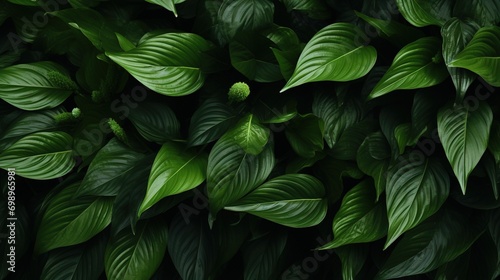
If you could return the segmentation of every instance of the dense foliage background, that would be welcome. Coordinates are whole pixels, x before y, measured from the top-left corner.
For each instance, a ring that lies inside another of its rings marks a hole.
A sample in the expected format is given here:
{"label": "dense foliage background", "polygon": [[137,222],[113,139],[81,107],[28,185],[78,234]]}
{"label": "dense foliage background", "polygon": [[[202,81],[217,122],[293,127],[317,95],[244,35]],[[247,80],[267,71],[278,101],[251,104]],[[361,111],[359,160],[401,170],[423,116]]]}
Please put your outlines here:
{"label": "dense foliage background", "polygon": [[[498,87],[500,83],[500,2],[493,0],[307,0],[86,0],[0,0],[0,184],[6,203],[0,204],[1,279],[394,279],[496,279],[500,274],[500,114]],[[15,231],[7,227],[15,216]],[[7,241],[15,233],[15,248]]]}

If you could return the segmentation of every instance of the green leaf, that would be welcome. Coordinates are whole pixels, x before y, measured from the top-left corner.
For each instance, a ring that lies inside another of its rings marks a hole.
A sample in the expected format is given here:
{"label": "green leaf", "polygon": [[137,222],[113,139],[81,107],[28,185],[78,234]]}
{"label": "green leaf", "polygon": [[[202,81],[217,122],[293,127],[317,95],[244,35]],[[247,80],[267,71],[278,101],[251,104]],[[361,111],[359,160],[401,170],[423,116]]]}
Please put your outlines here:
{"label": "green leaf", "polygon": [[330,148],[334,147],[337,142],[346,129],[352,126],[356,123],[360,121],[363,116],[363,113],[360,105],[353,100],[341,100],[341,98],[326,94],[319,94],[314,97],[312,108],[312,113],[324,120],[324,137],[326,142]]}
{"label": "green leaf", "polygon": [[319,249],[330,249],[335,248],[349,244],[364,243],[375,241],[385,236],[387,232],[387,218],[385,213],[384,204],[380,202],[376,202],[376,193],[373,184],[368,180],[364,180],[347,192],[338,211],[335,216],[333,222],[333,228],[334,240],[324,245]]}
{"label": "green leaf", "polygon": [[375,185],[377,201],[386,186],[386,174],[390,161],[390,148],[383,134],[379,131],[371,134],[364,140],[358,150],[356,161],[360,170],[373,178]]}
{"label": "green leaf", "polygon": [[199,216],[193,216],[186,220],[180,217],[182,215],[177,215],[172,221],[170,228],[168,246],[168,251],[173,262],[178,272],[183,280],[189,280],[208,279],[211,271],[216,260],[217,251],[205,218],[204,220]]}
{"label": "green leaf", "polygon": [[198,108],[194,113],[191,119],[189,130],[188,145],[191,146],[196,146],[206,144],[218,139],[236,122],[236,116],[231,107],[221,102],[214,99],[209,99]]}
{"label": "green leaf", "polygon": [[144,154],[133,151],[127,146],[115,138],[113,138],[102,148],[97,153],[91,163],[77,192],[77,196],[85,196],[89,195],[98,196],[116,196],[120,191],[124,182],[123,183],[122,177],[130,171],[144,156]]}
{"label": "green leaf", "polygon": [[107,279],[124,279],[137,280],[142,279],[146,280],[151,278],[160,265],[166,251],[167,243],[167,227],[165,222],[148,221],[143,223],[139,224],[135,234],[130,229],[126,229],[122,231],[115,237],[110,240],[107,246],[105,254],[105,268]]}
{"label": "green leaf", "polygon": [[369,95],[367,99],[372,99],[396,90],[425,88],[439,84],[447,78],[448,74],[445,66],[442,62],[441,49],[441,40],[436,37],[425,37],[407,45],[399,51],[393,61],[391,66]]}
{"label": "green leaf", "polygon": [[274,7],[273,2],[268,0],[224,0],[222,4],[218,10],[217,21],[219,24],[225,40],[230,40],[236,35],[250,31],[257,31],[268,26],[273,23]]}
{"label": "green leaf", "polygon": [[191,94],[197,90],[203,85],[205,78],[205,74],[201,71],[202,59],[202,52],[209,49],[209,43],[204,39],[198,35],[190,33],[167,33],[147,39],[135,48],[127,52],[123,52],[115,53],[106,51],[106,55],[126,70],[140,82],[150,89],[162,94],[170,96],[179,96]]}
{"label": "green leaf", "polygon": [[405,234],[403,238],[397,245],[384,265],[379,272],[377,279],[391,279],[414,275],[421,274],[434,270],[443,264],[456,258],[466,251],[484,231],[485,227],[485,219],[459,213],[446,209],[444,209],[426,221]]}
{"label": "green leaf", "polygon": [[460,67],[471,71],[482,77],[485,81],[493,86],[500,86],[500,61],[499,63],[500,55],[500,51],[497,46],[500,44],[500,27],[494,26],[489,27],[484,27],[478,30],[472,39],[467,45],[464,50],[457,54],[454,58],[454,60],[447,64],[450,67]]}
{"label": "green leaf", "polygon": [[[442,46],[444,62],[448,65],[453,61],[458,53],[462,51],[469,42],[480,27],[478,24],[472,21],[463,21],[457,18],[452,18],[446,22],[446,24],[442,27],[441,32],[443,39],[443,46]],[[462,100],[467,90],[476,77],[473,73],[465,69],[461,69],[452,67],[448,67],[448,70],[457,91],[458,100]]]}
{"label": "green leaf", "polygon": [[215,144],[210,153],[208,161],[207,174],[207,189],[211,212],[214,214],[224,207],[230,204],[244,196],[266,180],[274,166],[275,160],[272,145],[267,145],[261,153],[257,155],[252,155],[247,153],[232,139],[225,135]]}
{"label": "green leaf", "polygon": [[357,276],[363,267],[365,263],[368,256],[369,250],[369,245],[365,244],[353,244],[340,247],[335,249],[335,253],[339,256],[342,264],[342,276],[344,280],[350,280],[359,279]]}
{"label": "green leaf", "polygon": [[496,246],[497,254],[497,269],[495,273],[495,276],[491,278],[494,279],[499,276],[500,276],[500,208],[497,208],[497,209],[491,212],[489,224],[489,232]]}
{"label": "green leaf", "polygon": [[362,13],[355,11],[355,14],[362,19],[372,26],[376,28],[379,35],[380,36],[387,39],[391,42],[401,47],[414,41],[422,37],[424,37],[424,33],[420,30],[397,22],[393,20],[384,20],[376,18],[370,17]]}
{"label": "green leaf", "polygon": [[500,121],[496,120],[493,120],[489,139],[488,148],[493,155],[497,164],[500,164]]}
{"label": "green leaf", "polygon": [[158,143],[163,143],[169,140],[178,139],[180,136],[180,124],[174,112],[165,104],[154,102],[141,102],[138,107],[130,111],[130,115],[128,117],[139,132],[146,140]]}
{"label": "green leaf", "polygon": [[324,143],[323,139],[324,131],[324,124],[323,120],[311,114],[297,117],[290,121],[285,131],[285,135],[293,150],[301,157],[310,158],[314,157],[316,153],[323,150]]}
{"label": "green leaf", "polygon": [[47,61],[28,64],[19,64],[2,69],[0,69],[0,86],[2,89],[0,92],[0,98],[12,105],[23,110],[31,111],[54,108],[66,100],[77,88],[73,81],[69,77],[65,69],[56,63]]}
{"label": "green leaf", "polygon": [[462,105],[456,105],[452,107],[444,107],[439,111],[437,120],[438,126],[438,133],[447,157],[460,184],[463,193],[465,194],[469,175],[478,163],[487,147],[493,118],[493,114],[489,105],[484,103],[479,103],[476,108],[467,108]]}
{"label": "green leaf", "polygon": [[8,2],[9,2],[20,5],[27,6],[38,6],[38,2],[34,0],[8,0]]}
{"label": "green leaf", "polygon": [[284,0],[282,1],[286,8],[289,13],[294,10],[306,13],[310,17],[314,19],[326,19],[331,17],[331,13],[330,15],[327,4],[324,1],[318,0],[303,1],[299,0]]}
{"label": "green leaf", "polygon": [[79,184],[76,183],[65,188],[53,197],[50,201],[43,215],[37,234],[35,246],[35,253],[40,254],[56,248],[68,246],[82,243],[88,240],[100,232],[110,224],[112,211],[113,199],[105,197],[78,198],[74,198]]}
{"label": "green leaf", "polygon": [[[408,142],[408,146],[413,146],[417,144],[420,138],[427,132],[431,132],[435,128],[436,124],[436,120],[437,112],[441,104],[436,101],[436,93],[432,91],[419,91],[414,95],[412,107],[411,112],[411,136]],[[424,144],[422,140],[421,144]]]}
{"label": "green leaf", "polygon": [[399,149],[399,154],[403,154],[405,150],[411,139],[411,129],[412,131],[411,123],[403,123],[395,127],[394,134],[394,136],[398,145]]}
{"label": "green leaf", "polygon": [[296,228],[310,227],[318,224],[324,219],[327,209],[324,186],[319,180],[309,175],[303,174],[288,174],[274,178],[260,186],[241,199],[232,203],[224,208],[227,210],[242,212],[246,212],[285,226]]}
{"label": "green leaf", "polygon": [[360,179],[365,175],[358,168],[355,162],[349,161],[336,160],[331,157],[327,157],[320,161],[315,165],[313,170],[315,175],[322,181],[325,187],[329,203],[329,204],[333,204],[343,195],[344,177],[355,179]]}
{"label": "green leaf", "polygon": [[98,279],[104,270],[104,253],[107,239],[100,237],[99,238],[78,246],[61,248],[51,252],[41,274],[40,279],[43,280],[66,279],[75,280]]}
{"label": "green leaf", "polygon": [[181,193],[197,187],[206,179],[207,158],[207,154],[191,150],[185,150],[183,146],[178,143],[168,142],[163,144],[155,159],[149,176],[147,192],[139,210],[138,216],[148,209],[163,198],[169,196]]}
{"label": "green leaf", "polygon": [[407,21],[413,25],[418,27],[422,27],[432,25],[442,26],[446,21],[452,17],[453,10],[455,1],[445,0],[396,0],[398,8],[401,13]]}
{"label": "green leaf", "polygon": [[258,279],[263,280],[275,279],[277,278],[272,278],[276,271],[279,263],[280,258],[283,254],[287,240],[287,233],[270,233],[260,238],[250,241],[243,250],[244,265],[243,274],[243,279],[248,280]]}
{"label": "green leaf", "polygon": [[376,49],[371,46],[365,46],[367,39],[366,35],[357,27],[348,23],[335,23],[325,27],[315,34],[311,40],[306,45],[298,60],[296,68],[293,75],[281,91],[282,92],[305,83],[320,81],[349,81],[357,79],[367,74],[371,69],[375,63],[377,56]]}
{"label": "green leaf", "polygon": [[460,18],[470,18],[477,22],[482,26],[495,25],[500,22],[500,5],[497,1],[487,0],[473,0],[469,1],[457,1],[453,12],[460,15]]}
{"label": "green leaf", "polygon": [[185,0],[146,0],[146,2],[147,2],[159,5],[168,10],[172,12],[173,12],[176,17],[178,16],[175,4],[177,4],[185,2]]}
{"label": "green leaf", "polygon": [[345,130],[342,134],[329,153],[332,157],[341,160],[350,160],[355,161],[356,159],[358,150],[361,145],[367,136],[377,130],[377,122],[371,119],[365,119],[345,129]]}
{"label": "green leaf", "polygon": [[0,154],[0,168],[6,169],[9,168],[15,168],[17,174],[26,178],[41,180],[46,180],[64,176],[74,168],[75,162],[72,155],[72,137],[68,134],[64,132],[38,132],[29,135],[22,138]]}
{"label": "green leaf", "polygon": [[449,195],[450,182],[448,174],[446,170],[440,163],[433,159],[425,159],[421,153],[420,157],[410,152],[409,155],[400,157],[398,162],[388,171],[386,190],[386,195],[387,213],[389,224],[388,235],[385,248],[389,247],[402,234],[416,226],[438,211]]}
{"label": "green leaf", "polygon": [[261,123],[271,124],[270,128],[274,131],[279,131],[285,128],[285,124],[292,119],[297,115],[297,101],[294,99],[287,99],[283,96],[271,95],[264,97],[267,99],[259,99],[258,103],[252,108],[252,113],[257,116]]}
{"label": "green leaf", "polygon": [[270,134],[270,130],[259,123],[257,118],[252,115],[251,113],[244,117],[230,130],[226,133],[225,137],[230,139],[236,143],[247,153],[253,155],[257,155],[263,151],[265,147],[268,142]]}

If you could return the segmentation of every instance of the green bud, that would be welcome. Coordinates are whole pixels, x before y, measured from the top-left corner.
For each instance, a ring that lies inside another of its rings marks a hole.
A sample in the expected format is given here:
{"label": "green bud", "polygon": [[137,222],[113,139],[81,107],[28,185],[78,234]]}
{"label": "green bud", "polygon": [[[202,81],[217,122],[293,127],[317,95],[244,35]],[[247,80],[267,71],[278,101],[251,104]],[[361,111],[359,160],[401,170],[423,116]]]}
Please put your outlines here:
{"label": "green bud", "polygon": [[47,73],[47,77],[50,82],[55,86],[62,89],[73,90],[77,90],[78,88],[74,82],[67,76],[59,72],[55,71],[51,71]]}
{"label": "green bud", "polygon": [[110,127],[115,136],[121,141],[126,144],[128,144],[128,138],[124,130],[123,129],[114,119],[110,118],[108,121],[108,124]]}
{"label": "green bud", "polygon": [[71,113],[74,118],[77,119],[81,116],[81,110],[78,108],[74,108]]}
{"label": "green bud", "polygon": [[65,113],[61,113],[54,116],[54,119],[58,125],[59,124],[66,123],[74,121],[75,119],[72,114],[73,113],[67,112],[63,112]]}
{"label": "green bud", "polygon": [[233,84],[230,89],[228,93],[228,100],[231,102],[241,102],[245,100],[249,95],[250,93],[250,89],[248,85],[246,83],[242,82],[238,82],[234,84]]}

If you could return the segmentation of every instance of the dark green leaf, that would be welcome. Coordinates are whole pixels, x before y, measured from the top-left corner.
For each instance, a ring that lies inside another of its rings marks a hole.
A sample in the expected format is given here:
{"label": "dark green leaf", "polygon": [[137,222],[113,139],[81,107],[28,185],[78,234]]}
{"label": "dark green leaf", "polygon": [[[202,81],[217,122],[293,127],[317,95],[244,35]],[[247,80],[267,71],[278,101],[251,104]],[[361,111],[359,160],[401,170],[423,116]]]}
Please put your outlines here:
{"label": "dark green leaf", "polygon": [[323,146],[324,124],[323,120],[311,114],[302,116],[301,115],[293,119],[288,125],[285,131],[286,136],[292,148],[300,157],[311,158],[315,156],[316,152],[323,150]]}
{"label": "dark green leaf", "polygon": [[243,250],[244,254],[244,268],[243,275],[245,280],[254,280],[252,279],[267,280],[272,279],[272,277],[276,271],[280,257],[282,256],[287,240],[287,233],[270,233],[260,238],[250,241]]}
{"label": "dark green leaf", "polygon": [[176,17],[178,16],[177,11],[175,5],[186,1],[184,0],[146,0],[146,2],[153,3],[159,5],[168,10],[172,12],[173,12]]}
{"label": "dark green leaf", "polygon": [[335,249],[335,253],[339,256],[342,264],[342,276],[344,280],[349,280],[360,279],[357,276],[361,270],[368,256],[369,246],[365,244],[354,244],[340,247]]}
{"label": "dark green leaf", "polygon": [[406,20],[410,23],[415,26],[420,27],[431,25],[435,25],[442,26],[446,21],[452,17],[453,9],[455,1],[445,0],[396,0],[399,10]]}
{"label": "dark green leaf", "polygon": [[138,108],[133,109],[128,117],[132,122],[142,136],[147,140],[152,142],[163,143],[169,140],[176,139],[180,136],[180,124],[174,112],[167,106],[161,103],[154,102],[144,102],[139,104]]}

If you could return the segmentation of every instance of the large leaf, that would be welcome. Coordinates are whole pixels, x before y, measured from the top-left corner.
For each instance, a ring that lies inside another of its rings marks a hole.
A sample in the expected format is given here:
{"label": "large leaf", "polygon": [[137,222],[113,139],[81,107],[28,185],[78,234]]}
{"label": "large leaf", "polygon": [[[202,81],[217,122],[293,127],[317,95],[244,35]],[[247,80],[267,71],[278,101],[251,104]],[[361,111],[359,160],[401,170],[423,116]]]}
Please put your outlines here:
{"label": "large leaf", "polygon": [[479,23],[483,26],[494,25],[498,24],[500,21],[500,4],[498,1],[490,0],[473,0],[469,1],[456,1],[454,13],[459,14],[461,18],[470,18]]}
{"label": "large leaf", "polygon": [[500,27],[494,26],[490,27],[484,27],[478,30],[463,51],[456,55],[453,61],[447,64],[451,67],[458,67],[467,69],[481,76],[485,81],[494,86],[500,86],[500,51],[498,47],[500,43]]}
{"label": "large leaf", "polygon": [[141,104],[136,108],[130,111],[130,115],[128,117],[132,122],[139,132],[146,140],[159,143],[163,143],[169,140],[175,139],[180,136],[180,124],[174,112],[169,107],[161,103],[145,102]]}
{"label": "large leaf", "polygon": [[257,31],[272,24],[274,11],[274,5],[272,1],[266,0],[224,0],[218,11],[217,20],[219,22],[221,30],[226,41],[227,40],[231,39],[236,35],[244,32],[253,31]]}
{"label": "large leaf", "polygon": [[231,107],[219,101],[213,99],[209,99],[196,110],[193,115],[190,122],[188,142],[188,146],[194,146],[206,144],[217,139],[225,133],[237,120],[235,115],[233,112]]}
{"label": "large leaf", "polygon": [[341,160],[350,160],[355,161],[357,156],[358,149],[368,135],[376,131],[377,127],[377,121],[370,119],[366,119],[354,124],[346,129],[342,134],[329,153],[334,158]]}
{"label": "large leaf", "polygon": [[336,214],[333,221],[333,228],[334,240],[327,244],[321,247],[321,249],[327,249],[336,248],[344,245],[358,243],[365,243],[377,240],[385,236],[387,232],[387,219],[383,203],[376,201],[376,193],[372,183],[368,180],[364,180],[353,188],[345,195],[339,210]]}
{"label": "large leaf", "polygon": [[30,111],[54,108],[64,102],[77,87],[67,74],[64,68],[54,62],[45,61],[28,64],[19,64],[2,69],[0,69],[0,98],[14,106],[21,109]]}
{"label": "large leaf", "polygon": [[340,98],[326,94],[319,94],[314,97],[312,108],[313,113],[324,120],[324,138],[330,148],[334,147],[337,142],[345,130],[352,126],[356,123],[360,121],[363,116],[362,108],[354,100],[342,100]]}
{"label": "large leaf", "polygon": [[437,120],[439,137],[441,141],[447,157],[460,184],[463,193],[465,194],[466,190],[468,177],[481,158],[487,147],[493,118],[493,114],[489,105],[485,103],[479,103],[476,108],[468,108],[462,105],[456,105],[452,107],[444,107],[439,111]]}
{"label": "large leaf", "polygon": [[[456,18],[452,18],[442,27],[441,32],[443,39],[443,57],[446,64],[450,64],[458,53],[462,51],[469,42],[480,27],[477,23],[469,20],[465,21]],[[468,70],[451,67],[447,67],[456,89],[457,89],[458,100],[462,99],[471,83],[475,80],[476,76]]]}
{"label": "large leaf", "polygon": [[139,224],[135,234],[128,228],[123,230],[115,237],[110,240],[107,246],[105,254],[105,268],[107,279],[126,279],[135,280],[143,279],[145,280],[150,279],[160,265],[166,251],[167,245],[167,227],[165,221],[149,221]]}
{"label": "large leaf", "polygon": [[432,215],[437,212],[448,197],[450,185],[448,173],[440,163],[433,159],[425,159],[422,155],[413,157],[411,152],[408,157],[404,156],[400,157],[398,162],[389,170],[387,179],[386,194],[387,213],[389,224],[388,236],[385,247],[389,246],[402,234],[408,230],[416,226]]}
{"label": "large leaf", "polygon": [[319,223],[324,219],[327,209],[327,202],[325,198],[325,192],[323,184],[317,179],[309,175],[303,174],[287,174],[275,178],[263,184],[241,199],[232,203],[224,208],[228,210],[242,212],[246,212],[283,225],[296,228],[300,228],[313,226]]}
{"label": "large leaf", "polygon": [[369,250],[369,244],[354,244],[341,247],[335,249],[335,253],[339,256],[342,264],[342,275],[344,280],[349,280],[360,279],[356,277],[362,269],[364,264],[368,256]]}
{"label": "large leaf", "polygon": [[392,252],[389,258],[379,272],[377,279],[391,279],[420,274],[428,272],[437,268],[441,265],[454,259],[466,251],[485,230],[486,219],[481,217],[464,215],[448,209],[444,209],[431,218],[405,234],[405,235]]}
{"label": "large leaf", "polygon": [[180,144],[171,142],[166,142],[162,147],[156,156],[149,176],[147,192],[139,210],[138,216],[148,209],[160,200],[165,197],[181,193],[193,189],[202,183],[206,179],[207,158],[207,154],[192,150],[185,150],[184,146]]}
{"label": "large leaf", "polygon": [[270,134],[270,130],[259,123],[257,118],[254,115],[250,114],[241,119],[228,133],[224,136],[231,139],[236,143],[247,153],[253,155],[257,155],[262,152],[264,148],[268,142]]}
{"label": "large leaf", "polygon": [[74,197],[79,184],[78,182],[65,188],[53,197],[50,201],[43,215],[37,234],[35,246],[35,253],[40,254],[56,248],[78,244],[87,241],[105,228],[110,224],[113,204],[113,199],[105,197],[79,198]]}
{"label": "large leaf", "polygon": [[348,81],[357,79],[367,74],[371,69],[375,63],[377,56],[375,48],[371,46],[365,46],[367,39],[366,35],[357,27],[348,23],[334,23],[322,29],[317,33],[313,37],[306,45],[298,60],[294,73],[282,90],[282,92],[305,83],[319,81]]}
{"label": "large leaf", "polygon": [[168,10],[172,12],[173,12],[176,17],[178,16],[177,11],[175,5],[186,1],[184,0],[146,0],[146,2],[153,3],[159,5]]}
{"label": "large leaf", "polygon": [[113,138],[102,148],[101,148],[92,161],[82,182],[77,192],[77,196],[93,195],[98,196],[116,196],[120,191],[124,182],[123,183],[122,177],[133,169],[132,168],[145,156],[143,154],[134,151],[115,138]]}
{"label": "large leaf", "polygon": [[285,131],[286,137],[292,148],[300,157],[311,158],[315,156],[316,152],[323,150],[324,143],[323,139],[324,129],[324,124],[323,120],[311,114],[300,116],[290,121]]}
{"label": "large leaf", "polygon": [[452,16],[454,1],[446,0],[396,0],[399,10],[406,20],[410,23],[415,26],[420,27],[431,25],[436,25],[441,26]]}
{"label": "large leaf", "polygon": [[96,239],[81,245],[63,248],[51,252],[40,277],[41,280],[47,280],[62,279],[75,280],[98,279],[104,269],[104,253],[107,239],[101,236]]}
{"label": "large leaf", "polygon": [[61,177],[71,171],[75,165],[75,161],[72,154],[72,137],[68,134],[64,132],[39,132],[28,135],[22,138],[0,154],[0,168],[15,168],[18,175],[31,179],[46,180]]}
{"label": "large leaf", "polygon": [[244,264],[243,279],[248,280],[258,279],[261,280],[277,279],[272,277],[276,271],[281,257],[285,248],[287,241],[287,233],[278,232],[276,233],[270,233],[258,239],[253,240],[248,243],[243,250]]}
{"label": "large leaf", "polygon": [[168,251],[173,262],[178,272],[181,276],[183,280],[189,280],[208,279],[211,271],[216,260],[217,253],[215,245],[206,220],[198,216],[193,216],[190,220],[186,221],[179,215],[172,220],[170,228],[168,246]]}
{"label": "large leaf", "polygon": [[370,99],[384,95],[392,91],[406,89],[415,89],[429,87],[441,83],[449,75],[443,62],[442,64],[441,45],[441,40],[436,37],[425,37],[407,45],[399,51],[393,61],[391,66],[374,88],[368,97]]}
{"label": "large leaf", "polygon": [[360,170],[372,177],[375,183],[376,195],[377,200],[385,189],[386,183],[386,174],[390,161],[390,148],[383,134],[379,131],[371,134],[364,140],[358,150],[356,160]]}
{"label": "large leaf", "polygon": [[201,71],[202,59],[202,52],[209,49],[209,43],[204,39],[198,35],[189,33],[166,33],[147,39],[135,48],[126,52],[106,52],[106,55],[125,69],[140,82],[149,88],[161,94],[172,96],[180,96],[190,94],[196,91],[203,85],[205,78],[205,74]]}

